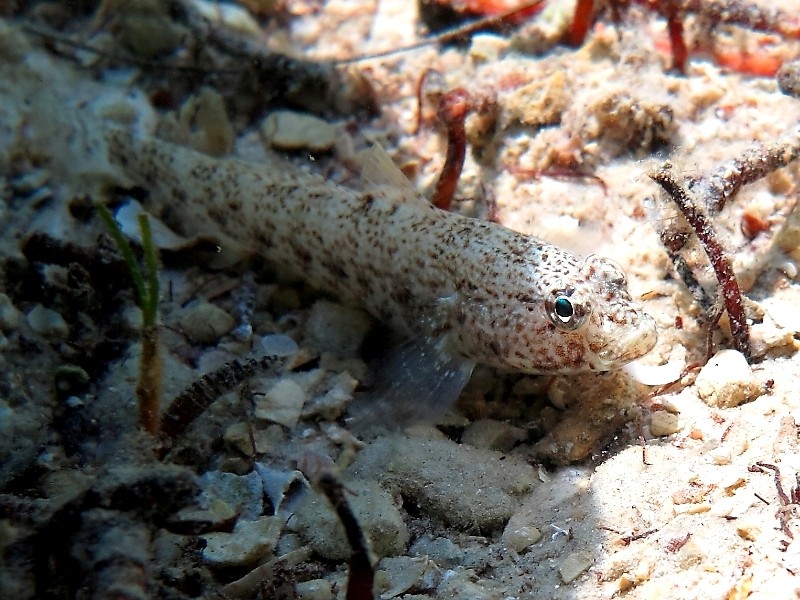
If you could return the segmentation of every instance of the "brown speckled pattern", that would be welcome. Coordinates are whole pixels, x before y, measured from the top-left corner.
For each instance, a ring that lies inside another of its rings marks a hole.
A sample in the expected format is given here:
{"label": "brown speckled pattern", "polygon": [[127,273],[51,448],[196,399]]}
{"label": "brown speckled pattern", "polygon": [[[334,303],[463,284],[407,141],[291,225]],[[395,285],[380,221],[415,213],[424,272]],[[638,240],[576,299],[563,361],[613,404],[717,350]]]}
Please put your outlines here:
{"label": "brown speckled pattern", "polygon": [[[388,185],[370,193],[353,191],[286,164],[256,165],[233,159],[220,160],[158,140],[133,140],[123,133],[110,134],[110,157],[133,181],[162,196],[186,233],[208,233],[228,244],[244,245],[277,266],[346,302],[360,305],[380,320],[408,335],[443,335],[449,349],[486,365],[531,373],[573,372],[614,369],[650,351],[656,340],[655,322],[630,300],[623,273],[599,256],[582,260],[554,246],[495,224],[437,210],[417,198],[410,199]],[[586,324],[574,331],[563,330],[548,318],[544,301],[557,290],[568,290],[573,303],[580,302],[589,313]]]}

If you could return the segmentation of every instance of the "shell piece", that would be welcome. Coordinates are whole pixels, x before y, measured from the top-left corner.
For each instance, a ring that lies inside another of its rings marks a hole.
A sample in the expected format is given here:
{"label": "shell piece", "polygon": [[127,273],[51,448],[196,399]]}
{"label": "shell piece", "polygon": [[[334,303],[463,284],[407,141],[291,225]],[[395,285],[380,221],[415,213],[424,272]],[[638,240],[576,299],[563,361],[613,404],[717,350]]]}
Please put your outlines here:
{"label": "shell piece", "polygon": [[300,471],[296,470],[290,471],[274,468],[263,463],[255,462],[255,469],[262,481],[265,494],[272,504],[274,514],[286,519],[292,514],[294,508],[310,488],[310,484]]}
{"label": "shell piece", "polygon": [[308,398],[307,392],[296,382],[290,379],[282,379],[263,392],[256,388],[253,393],[257,398],[255,412],[256,418],[279,424],[291,430],[295,427],[301,415],[303,407]]}

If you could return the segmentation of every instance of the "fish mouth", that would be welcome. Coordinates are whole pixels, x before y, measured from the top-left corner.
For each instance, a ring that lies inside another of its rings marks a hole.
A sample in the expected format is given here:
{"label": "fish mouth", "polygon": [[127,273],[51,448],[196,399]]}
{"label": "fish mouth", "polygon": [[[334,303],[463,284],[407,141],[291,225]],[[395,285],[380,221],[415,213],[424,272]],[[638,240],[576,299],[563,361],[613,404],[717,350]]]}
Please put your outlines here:
{"label": "fish mouth", "polygon": [[641,313],[636,324],[611,337],[603,347],[597,353],[596,357],[601,366],[598,370],[609,370],[620,367],[648,353],[656,344],[658,336],[656,324],[654,318],[646,313]]}

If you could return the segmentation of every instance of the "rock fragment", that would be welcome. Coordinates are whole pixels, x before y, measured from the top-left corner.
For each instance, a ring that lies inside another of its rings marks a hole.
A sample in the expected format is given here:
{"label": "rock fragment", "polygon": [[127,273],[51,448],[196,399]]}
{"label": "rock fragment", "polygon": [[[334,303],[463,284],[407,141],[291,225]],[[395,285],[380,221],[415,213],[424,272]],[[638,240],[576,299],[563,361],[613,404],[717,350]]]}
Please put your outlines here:
{"label": "rock fragment", "polygon": [[461,438],[462,442],[478,448],[502,451],[509,451],[518,443],[526,439],[527,435],[524,429],[500,421],[489,419],[482,419],[474,422],[467,427]]}
{"label": "rock fragment", "polygon": [[192,342],[202,344],[213,344],[222,336],[229,332],[235,324],[235,320],[229,313],[215,305],[204,301],[199,301],[188,306],[179,318],[179,324],[183,332]]}
{"label": "rock fragment", "polygon": [[699,397],[710,406],[725,408],[730,408],[755,399],[763,393],[763,387],[754,376],[751,369],[744,356],[736,350],[727,349],[719,352],[703,367],[697,377],[695,384]]}
{"label": "rock fragment", "polygon": [[257,399],[255,413],[256,418],[279,424],[292,430],[296,426],[307,398],[307,393],[298,383],[289,379],[283,379],[275,383],[272,387],[262,394],[256,394]]}
{"label": "rock fragment", "polygon": [[594,561],[592,553],[588,551],[578,551],[568,555],[559,566],[559,573],[563,582],[567,585],[576,579],[593,565]]}
{"label": "rock fragment", "polygon": [[518,553],[522,552],[535,543],[541,538],[542,534],[536,527],[530,526],[512,526],[506,528],[503,534],[503,540],[506,546]]}
{"label": "rock fragment", "polygon": [[323,120],[313,116],[288,110],[279,110],[271,113],[266,117],[261,126],[262,135],[269,145],[278,150],[292,151],[307,150],[313,152],[323,152],[332,150],[336,140],[336,128]]}
{"label": "rock fragment", "polygon": [[375,441],[362,450],[352,469],[362,477],[375,478],[414,502],[423,513],[439,521],[466,530],[493,531],[503,527],[518,507],[521,501],[535,486],[537,479],[534,469],[523,460],[494,451],[478,449],[448,440],[429,439],[425,440],[413,439],[400,435],[390,435]]}
{"label": "rock fragment", "polygon": [[[349,478],[342,483],[348,492],[348,501],[355,516],[369,541],[371,550],[379,557],[396,555],[404,551],[409,538],[409,534],[401,515],[391,496],[375,482]],[[304,537],[315,552],[330,560],[342,560],[350,557],[351,551],[342,524],[325,497],[315,493],[308,493],[295,509],[294,517],[290,521],[288,525]]]}
{"label": "rock fragment", "polygon": [[69,327],[61,314],[38,303],[27,315],[27,321],[29,326],[36,332],[48,338],[59,340],[66,338],[69,333]]}
{"label": "rock fragment", "polygon": [[214,532],[201,537],[206,540],[206,546],[202,553],[203,559],[210,565],[214,567],[238,567],[252,565],[272,552],[276,545],[281,529],[281,523],[279,517],[263,517],[254,521],[238,521],[232,533]]}
{"label": "rock fragment", "polygon": [[651,415],[650,424],[650,431],[653,436],[661,437],[677,433],[681,429],[678,415],[673,414],[665,410],[657,410]]}

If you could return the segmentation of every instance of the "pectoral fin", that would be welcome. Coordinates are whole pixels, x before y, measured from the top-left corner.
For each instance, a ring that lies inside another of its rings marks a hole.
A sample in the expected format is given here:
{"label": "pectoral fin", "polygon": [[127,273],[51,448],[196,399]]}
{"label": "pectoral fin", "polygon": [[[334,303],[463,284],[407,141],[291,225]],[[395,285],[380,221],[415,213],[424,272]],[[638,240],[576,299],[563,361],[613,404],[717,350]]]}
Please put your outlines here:
{"label": "pectoral fin", "polygon": [[475,362],[447,351],[446,346],[440,338],[428,341],[410,340],[391,352],[378,369],[374,386],[358,398],[351,408],[348,424],[359,433],[383,429],[394,429],[423,421],[431,421],[440,416],[454,405],[470,378]]}

